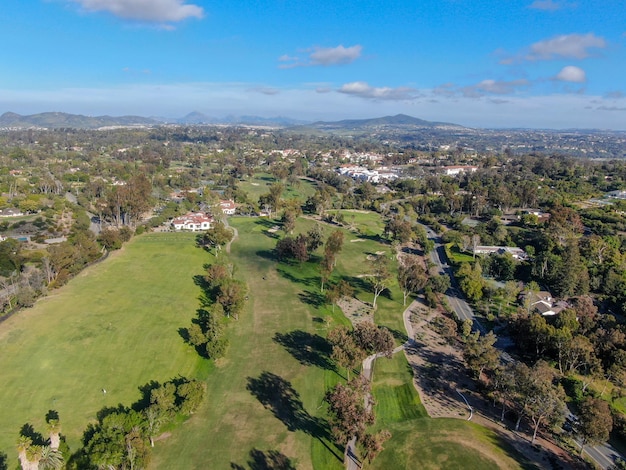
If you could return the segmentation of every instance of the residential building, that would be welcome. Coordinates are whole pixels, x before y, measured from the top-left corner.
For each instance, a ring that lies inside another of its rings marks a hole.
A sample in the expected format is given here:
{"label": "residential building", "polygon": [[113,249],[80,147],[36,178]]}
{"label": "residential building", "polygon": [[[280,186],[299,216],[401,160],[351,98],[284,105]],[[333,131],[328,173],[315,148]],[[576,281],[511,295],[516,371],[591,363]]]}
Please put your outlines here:
{"label": "residential building", "polygon": [[188,230],[193,231],[206,230],[210,229],[214,218],[204,213],[198,212],[200,213],[190,213],[172,220],[171,225],[176,230]]}

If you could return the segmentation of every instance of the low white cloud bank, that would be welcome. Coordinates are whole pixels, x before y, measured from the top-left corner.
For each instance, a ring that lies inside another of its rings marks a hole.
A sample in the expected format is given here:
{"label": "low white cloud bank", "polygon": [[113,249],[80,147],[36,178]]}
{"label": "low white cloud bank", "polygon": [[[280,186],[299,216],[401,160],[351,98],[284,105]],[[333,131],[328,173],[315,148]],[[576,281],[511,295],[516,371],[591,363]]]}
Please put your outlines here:
{"label": "low white cloud bank", "polygon": [[205,15],[202,7],[192,4],[186,4],[185,0],[71,0],[81,5],[84,10],[91,12],[107,12],[119,17],[125,19],[149,22],[178,22],[192,17],[201,18]]}

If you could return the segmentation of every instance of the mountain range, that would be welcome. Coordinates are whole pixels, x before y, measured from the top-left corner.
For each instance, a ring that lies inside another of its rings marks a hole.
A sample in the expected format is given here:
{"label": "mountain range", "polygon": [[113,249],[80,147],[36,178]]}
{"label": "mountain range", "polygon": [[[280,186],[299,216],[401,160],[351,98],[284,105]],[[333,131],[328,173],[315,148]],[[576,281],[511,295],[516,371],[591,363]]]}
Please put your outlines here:
{"label": "mountain range", "polygon": [[200,112],[194,111],[180,118],[163,118],[135,116],[89,116],[57,112],[50,112],[28,115],[22,115],[11,112],[6,112],[0,116],[0,128],[45,128],[49,129],[66,128],[95,129],[106,127],[125,126],[153,126],[167,124],[194,125],[209,125],[213,124],[230,125],[248,125],[282,127],[289,127],[295,130],[315,130],[325,132],[331,132],[337,130],[362,130],[380,128],[455,128],[460,129],[464,127],[454,124],[428,121],[401,114],[371,119],[355,119],[332,122],[319,121],[312,123],[281,116],[268,118],[256,116],[228,116],[221,118],[211,117]]}

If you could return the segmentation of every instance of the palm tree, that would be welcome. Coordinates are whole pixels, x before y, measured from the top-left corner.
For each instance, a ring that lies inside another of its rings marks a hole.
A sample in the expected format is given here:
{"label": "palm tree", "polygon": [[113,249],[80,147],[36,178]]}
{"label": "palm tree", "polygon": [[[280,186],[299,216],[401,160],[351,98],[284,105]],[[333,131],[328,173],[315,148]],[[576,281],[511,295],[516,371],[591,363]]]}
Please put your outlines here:
{"label": "palm tree", "polygon": [[59,450],[60,440],[60,423],[58,419],[50,419],[47,423],[48,430],[50,437],[50,448],[55,451]]}
{"label": "palm tree", "polygon": [[46,446],[42,448],[37,468],[40,470],[60,470],[64,465],[64,459],[62,454],[56,449],[52,448],[52,446]]}
{"label": "palm tree", "polygon": [[19,439],[17,444],[18,456],[21,466],[23,470],[29,470],[29,462],[28,458],[27,453],[32,445],[32,439],[24,435],[20,435]]}
{"label": "palm tree", "polygon": [[37,445],[31,445],[26,451],[27,462],[28,462],[27,470],[39,470],[39,463],[42,457],[43,451],[43,446]]}

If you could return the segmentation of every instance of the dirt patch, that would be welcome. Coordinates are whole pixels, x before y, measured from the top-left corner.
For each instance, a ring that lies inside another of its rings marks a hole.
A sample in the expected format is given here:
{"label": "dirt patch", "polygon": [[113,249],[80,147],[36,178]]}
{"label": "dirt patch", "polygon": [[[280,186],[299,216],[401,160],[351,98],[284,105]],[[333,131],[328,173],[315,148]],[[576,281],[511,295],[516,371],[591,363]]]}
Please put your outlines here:
{"label": "dirt patch", "polygon": [[363,242],[367,241],[365,239],[357,238],[358,239],[354,239],[350,240],[351,243],[358,242]]}
{"label": "dirt patch", "polygon": [[344,314],[351,322],[354,325],[361,322],[368,321],[373,323],[374,313],[372,306],[355,298],[344,297],[338,301],[337,304],[341,309]]}
{"label": "dirt patch", "polygon": [[[558,468],[565,470],[577,468],[576,464],[570,455],[550,440],[538,437],[536,446],[531,446],[529,435],[521,432],[514,432],[511,427],[512,423],[503,423],[499,421],[499,406],[496,410],[490,402],[486,401],[478,391],[474,379],[468,375],[459,345],[448,343],[431,325],[442,313],[427,306],[420,300],[413,303],[410,308],[410,321],[414,332],[415,346],[405,348],[405,354],[414,374],[414,383],[423,405],[431,418],[447,417],[461,419],[468,419],[469,411],[459,392],[463,393],[472,408],[472,416],[471,421],[491,429],[523,455],[542,469]],[[474,446],[462,441],[458,441],[463,445]],[[498,457],[489,453],[489,458],[493,459]],[[558,462],[557,468],[551,462]]]}
{"label": "dirt patch", "polygon": [[267,230],[267,232],[271,233],[275,233],[279,231],[280,229],[280,227],[276,225]]}
{"label": "dirt patch", "polygon": [[154,439],[155,443],[157,441],[162,441],[167,439],[172,436],[171,432],[165,432],[155,438]]}

